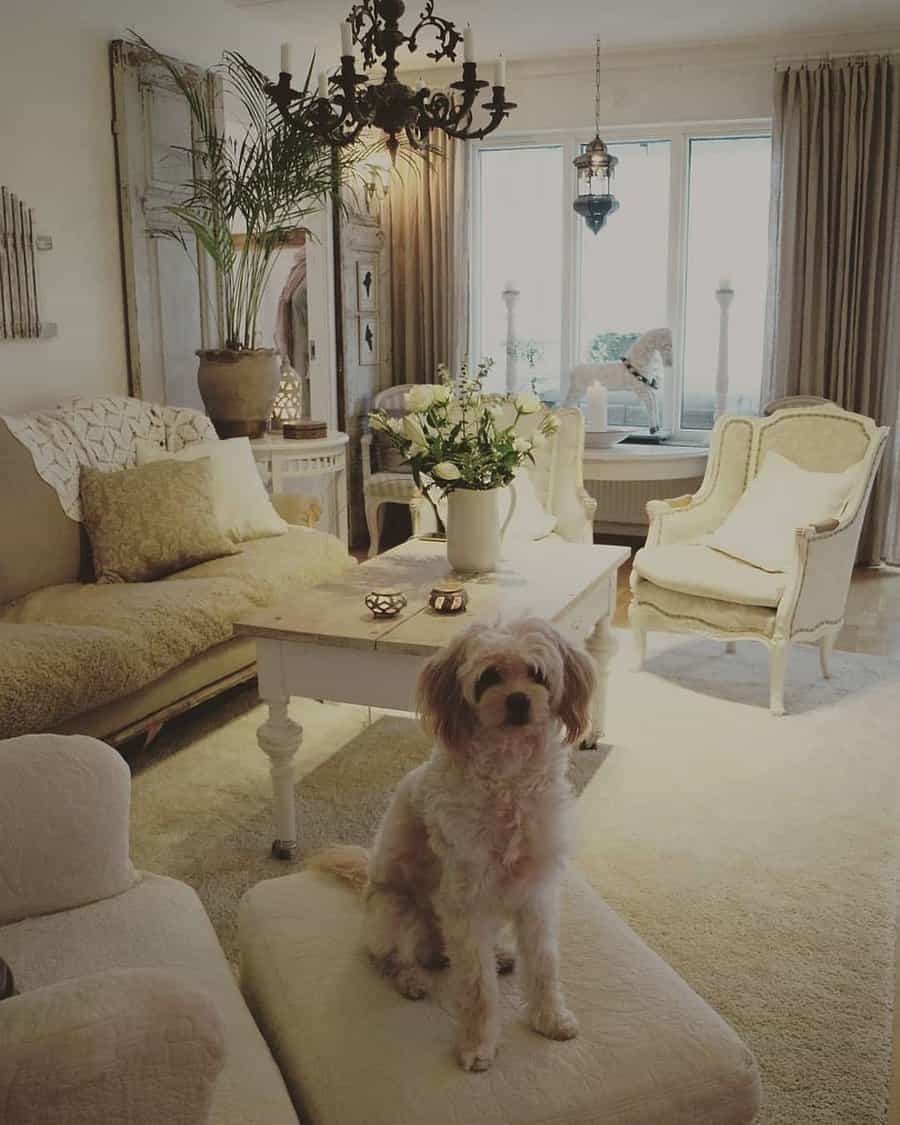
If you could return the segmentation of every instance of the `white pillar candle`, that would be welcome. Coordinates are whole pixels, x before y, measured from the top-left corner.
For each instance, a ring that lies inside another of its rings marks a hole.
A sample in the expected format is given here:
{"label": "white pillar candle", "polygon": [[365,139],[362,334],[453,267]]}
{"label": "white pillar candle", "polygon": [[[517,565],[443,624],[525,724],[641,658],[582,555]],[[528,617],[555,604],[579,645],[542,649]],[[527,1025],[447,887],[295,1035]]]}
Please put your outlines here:
{"label": "white pillar candle", "polygon": [[329,99],[329,94],[328,81],[325,71],[319,73],[318,82],[318,97],[322,99]]}
{"label": "white pillar candle", "polygon": [[280,54],[281,58],[280,69],[282,73],[291,73],[291,48],[289,42],[282,42],[280,49]]}
{"label": "white pillar candle", "polygon": [[341,41],[341,52],[342,56],[349,56],[353,54],[353,41],[351,24],[347,21],[343,21],[340,25]]}
{"label": "white pillar candle", "polygon": [[606,386],[596,382],[588,387],[584,409],[586,431],[592,432],[601,432],[608,429],[608,392]]}
{"label": "white pillar candle", "polygon": [[495,66],[495,74],[494,85],[500,87],[506,87],[506,60],[502,55],[498,57]]}
{"label": "white pillar candle", "polygon": [[464,30],[464,62],[471,63],[475,61],[474,34],[470,24]]}

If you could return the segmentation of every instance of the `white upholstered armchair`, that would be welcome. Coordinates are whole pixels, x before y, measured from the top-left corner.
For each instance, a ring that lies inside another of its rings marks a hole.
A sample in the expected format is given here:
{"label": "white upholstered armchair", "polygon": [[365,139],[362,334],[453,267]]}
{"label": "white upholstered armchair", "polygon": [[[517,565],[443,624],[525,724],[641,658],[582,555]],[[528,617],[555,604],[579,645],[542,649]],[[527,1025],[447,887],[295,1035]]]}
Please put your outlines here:
{"label": "white upholstered armchair", "polygon": [[[537,497],[528,497],[556,519],[554,535],[571,542],[593,543],[593,518],[597,503],[584,488],[582,465],[584,449],[584,417],[580,409],[564,408],[554,411],[561,425],[557,434],[535,453],[535,465],[528,464],[526,469]],[[379,552],[381,508],[385,503],[402,503],[410,508],[414,537],[427,535],[436,531],[436,522],[431,504],[417,488],[410,472],[404,469],[396,452],[388,449],[386,440],[375,446],[376,434],[366,433],[362,439],[363,478],[366,516],[370,537],[370,557]],[[373,408],[402,414],[404,397],[414,384],[395,386],[375,396]],[[524,436],[538,429],[546,413],[542,411],[521,419],[520,429]]]}
{"label": "white upholstered armchair", "polygon": [[[403,504],[413,510],[423,498],[413,479],[410,469],[401,463],[399,453],[392,448],[385,437],[368,431],[361,438],[363,485],[366,522],[370,540],[369,557],[374,557],[379,551],[383,505],[391,503]],[[401,415],[404,411],[404,397],[417,384],[400,384],[375,394],[372,405],[373,410],[384,410],[390,414]]]}
{"label": "white upholstered armchair", "polygon": [[[866,508],[888,431],[867,418],[829,404],[779,409],[768,418],[727,416],[718,420],[713,430],[707,471],[699,491],[693,495],[647,503],[650,526],[645,547],[636,554],[631,579],[630,620],[642,664],[648,631],[658,630],[700,634],[725,640],[732,651],[734,640],[745,638],[764,642],[770,650],[770,708],[774,714],[784,714],[784,678],[791,645],[796,642],[819,643],[823,674],[829,676],[829,657],[843,622],[844,610]],[[721,543],[724,523],[759,474],[770,451],[807,473],[845,475],[849,490],[833,515],[823,518],[820,512],[795,527],[780,569],[767,562],[764,569],[709,544],[716,534]]]}

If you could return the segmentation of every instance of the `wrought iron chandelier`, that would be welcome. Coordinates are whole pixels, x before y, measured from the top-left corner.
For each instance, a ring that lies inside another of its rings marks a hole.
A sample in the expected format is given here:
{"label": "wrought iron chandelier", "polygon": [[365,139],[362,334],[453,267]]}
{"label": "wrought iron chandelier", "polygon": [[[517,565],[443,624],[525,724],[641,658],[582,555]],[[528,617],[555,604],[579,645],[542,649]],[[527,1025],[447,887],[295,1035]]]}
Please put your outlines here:
{"label": "wrought iron chandelier", "polygon": [[[289,49],[282,45],[282,64],[278,83],[268,85],[267,92],[286,119],[313,130],[327,142],[340,147],[354,143],[366,127],[381,129],[387,136],[386,147],[394,160],[403,136],[414,150],[425,150],[431,130],[440,130],[451,137],[465,140],[482,138],[493,132],[516,106],[506,100],[505,59],[497,59],[493,84],[478,78],[471,27],[461,33],[453,23],[434,14],[434,0],[426,0],[417,23],[407,35],[398,26],[406,9],[402,0],[362,0],[351,8],[347,20],[341,24],[341,70],[330,76],[319,74],[318,95],[309,106],[307,95],[291,89]],[[415,53],[421,36],[432,33],[437,41],[433,50],[427,52],[428,59],[455,61],[458,47],[463,43],[464,57],[461,80],[452,83],[448,90],[433,90],[421,84],[415,90],[397,79],[397,50],[402,46]],[[353,44],[361,48],[364,71],[370,71],[380,60],[385,72],[380,81],[374,83],[368,74],[357,72]],[[493,94],[479,107],[489,115],[483,125],[476,125],[476,100],[490,84]]]}
{"label": "wrought iron chandelier", "polygon": [[597,36],[596,45],[595,93],[595,137],[573,161],[577,171],[577,196],[573,205],[576,212],[583,217],[590,230],[596,235],[605,224],[607,217],[619,208],[618,200],[611,193],[612,182],[618,159],[609,152],[606,145],[599,135],[600,123],[600,40]]}

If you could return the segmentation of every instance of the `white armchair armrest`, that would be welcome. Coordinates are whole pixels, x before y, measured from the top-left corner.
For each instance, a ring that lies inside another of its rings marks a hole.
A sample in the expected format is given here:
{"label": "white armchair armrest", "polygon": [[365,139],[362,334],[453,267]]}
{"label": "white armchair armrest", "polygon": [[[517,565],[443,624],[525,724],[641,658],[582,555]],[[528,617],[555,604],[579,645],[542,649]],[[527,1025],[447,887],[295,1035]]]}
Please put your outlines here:
{"label": "white armchair armrest", "polygon": [[97,901],[123,892],[138,878],[129,858],[130,771],[121,756],[108,745],[86,736],[28,735],[0,742],[0,925]]}
{"label": "white armchair armrest", "polygon": [[207,995],[173,974],[160,970],[116,970],[61,982],[0,1002],[0,1101],[6,1125],[97,1125],[102,1122],[127,1122],[131,1125],[202,1125],[208,1118],[214,1083],[225,1059],[221,1020]]}
{"label": "white armchair armrest", "polygon": [[864,511],[859,511],[852,519],[843,523],[835,518],[795,530],[794,561],[777,611],[775,631],[778,636],[787,638],[807,636],[811,640],[829,628],[839,625],[843,617],[859,540]]}

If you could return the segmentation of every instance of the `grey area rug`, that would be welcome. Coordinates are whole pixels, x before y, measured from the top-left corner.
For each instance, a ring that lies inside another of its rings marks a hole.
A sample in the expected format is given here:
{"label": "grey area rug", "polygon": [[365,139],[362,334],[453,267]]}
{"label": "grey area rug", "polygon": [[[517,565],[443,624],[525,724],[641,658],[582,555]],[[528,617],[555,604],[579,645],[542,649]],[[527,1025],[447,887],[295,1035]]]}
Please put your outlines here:
{"label": "grey area rug", "polygon": [[[792,659],[785,718],[768,715],[766,655],[761,647],[741,643],[734,658],[710,642],[653,638],[646,672],[630,673],[627,636],[618,634],[623,645],[611,678],[607,752],[576,756],[582,839],[579,863],[602,896],[742,1035],[760,1061],[765,1099],[760,1125],[883,1125],[890,1054],[896,922],[900,739],[900,663],[837,652],[833,680],[820,680],[816,651],[798,648]],[[207,706],[172,727],[145,753],[133,755],[133,853],[139,866],[183,879],[196,887],[231,958],[235,957],[235,913],[240,896],[249,885],[292,869],[266,857],[271,837],[266,762],[254,746],[254,729],[264,716],[246,688]],[[334,840],[367,844],[396,781],[428,753],[427,743],[410,719],[384,717],[364,731],[361,709],[303,703],[299,715],[307,731],[297,792],[302,853]]]}
{"label": "grey area rug", "polygon": [[[233,776],[224,768],[220,775],[221,789],[208,790],[208,804],[193,811],[174,837],[166,828],[185,796],[168,790],[175,775],[160,777],[160,767],[176,765],[176,757],[237,743],[241,743],[240,753],[256,756],[252,732],[264,716],[253,688],[243,687],[201,710],[146,750],[127,755],[136,781],[132,827],[134,861],[139,867],[184,880],[197,890],[231,962],[237,963],[236,909],[243,893],[260,880],[283,875],[301,865],[305,857],[332,843],[370,845],[393,790],[404,775],[427,758],[432,744],[412,718],[381,716],[297,782],[298,858],[292,865],[273,859],[268,854],[273,832],[267,778]],[[569,776],[576,794],[582,791],[605,758],[605,747],[572,757]],[[224,808],[238,798],[237,808]]]}

